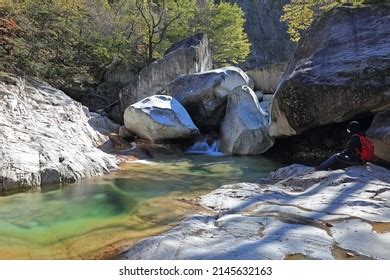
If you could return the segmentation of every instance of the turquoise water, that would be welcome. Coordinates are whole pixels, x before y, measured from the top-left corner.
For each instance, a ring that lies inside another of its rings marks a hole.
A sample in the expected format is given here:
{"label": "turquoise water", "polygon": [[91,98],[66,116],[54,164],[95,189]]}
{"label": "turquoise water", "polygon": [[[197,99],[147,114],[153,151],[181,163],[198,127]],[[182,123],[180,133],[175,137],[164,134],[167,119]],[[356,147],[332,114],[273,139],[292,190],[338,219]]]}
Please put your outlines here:
{"label": "turquoise water", "polygon": [[21,193],[0,198],[0,259],[83,259],[112,257],[122,248],[141,238],[157,234],[171,227],[192,212],[200,211],[200,207],[188,201],[223,185],[238,182],[253,182],[279,167],[279,163],[260,157],[219,157],[189,156],[183,159],[157,162],[135,162],[123,166],[121,171],[115,172],[103,177],[90,179],[61,188],[56,186],[46,187],[41,192]]}

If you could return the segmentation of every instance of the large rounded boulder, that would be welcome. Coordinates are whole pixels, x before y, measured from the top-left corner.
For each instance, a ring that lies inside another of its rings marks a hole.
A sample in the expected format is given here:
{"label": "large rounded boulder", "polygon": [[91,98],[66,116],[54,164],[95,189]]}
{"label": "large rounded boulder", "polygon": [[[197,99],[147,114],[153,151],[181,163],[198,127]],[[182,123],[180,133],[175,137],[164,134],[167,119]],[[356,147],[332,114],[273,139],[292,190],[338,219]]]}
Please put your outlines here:
{"label": "large rounded boulder", "polygon": [[289,64],[272,101],[270,134],[274,136],[283,136],[294,135],[318,126],[338,122],[343,122],[363,113],[372,113],[384,111],[390,107],[390,6],[385,4],[377,4],[358,7],[343,6],[335,8],[321,16],[308,31],[298,46],[292,59]]}
{"label": "large rounded boulder", "polygon": [[207,37],[202,33],[198,33],[193,36],[176,43],[168,50],[164,57],[152,63],[143,69],[141,71],[134,79],[132,83],[123,88],[120,93],[120,102],[123,111],[130,105],[147,97],[154,95],[166,86],[174,79],[183,74],[188,74],[206,71],[212,69],[211,51],[209,45]]}
{"label": "large rounded boulder", "polygon": [[213,130],[218,129],[222,121],[225,112],[228,94],[236,87],[244,85],[250,85],[253,89],[253,81],[239,68],[230,66],[201,73],[180,76],[172,82],[163,90],[159,93],[175,97],[187,110],[198,127],[202,130]]}
{"label": "large rounded boulder", "polygon": [[236,88],[229,94],[226,113],[220,129],[221,139],[221,149],[225,154],[248,155],[256,155],[261,154],[268,150],[273,144],[273,139],[269,136],[268,129],[268,125],[267,112],[262,109],[254,92],[247,86],[241,86]]}
{"label": "large rounded boulder", "polygon": [[125,110],[124,117],[124,123],[127,129],[142,138],[154,141],[173,139],[188,138],[198,135],[199,131],[192,121],[184,107],[176,100],[170,96],[154,95],[155,96],[148,97],[130,106]]}

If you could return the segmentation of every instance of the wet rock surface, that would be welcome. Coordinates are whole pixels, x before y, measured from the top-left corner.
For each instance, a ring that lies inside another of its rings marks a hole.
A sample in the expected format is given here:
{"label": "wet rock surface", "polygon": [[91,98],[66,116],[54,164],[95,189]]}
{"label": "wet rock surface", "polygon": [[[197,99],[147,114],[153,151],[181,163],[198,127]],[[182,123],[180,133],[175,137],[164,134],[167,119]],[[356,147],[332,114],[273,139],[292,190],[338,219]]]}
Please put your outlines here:
{"label": "wet rock surface", "polygon": [[332,171],[315,171],[310,167],[296,164],[277,170],[257,183],[243,183],[224,186],[208,194],[201,197],[201,205],[214,211],[215,215],[196,215],[188,218],[173,229],[162,235],[143,240],[128,249],[121,257],[127,259],[282,259],[297,255],[309,259],[360,258],[390,259],[390,233],[386,231],[375,231],[378,223],[388,228],[390,221],[390,173],[387,169],[371,164]]}

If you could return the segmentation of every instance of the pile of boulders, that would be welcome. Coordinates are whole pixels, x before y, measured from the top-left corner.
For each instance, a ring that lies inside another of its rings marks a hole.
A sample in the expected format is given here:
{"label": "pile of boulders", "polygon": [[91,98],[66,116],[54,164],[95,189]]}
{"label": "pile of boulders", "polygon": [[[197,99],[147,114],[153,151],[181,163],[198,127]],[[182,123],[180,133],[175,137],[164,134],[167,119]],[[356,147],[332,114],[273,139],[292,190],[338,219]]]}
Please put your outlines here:
{"label": "pile of boulders", "polygon": [[[240,68],[232,66],[211,70],[211,56],[206,36],[197,34],[194,38],[189,38],[175,44],[162,59],[155,62],[140,72],[137,79],[123,90],[120,95],[124,113],[124,124],[127,129],[141,138],[151,140],[152,142],[186,138],[194,138],[202,132],[219,131],[221,136],[222,151],[227,154],[253,155],[262,153],[272,146],[273,141],[268,132],[268,121],[267,104],[260,105],[263,96],[257,96],[253,90],[254,84],[251,78]],[[181,68],[181,75],[173,70]],[[183,73],[186,69],[191,69],[187,73]],[[186,59],[191,52],[191,59]]]}
{"label": "pile of boulders", "polygon": [[201,33],[173,45],[164,57],[142,70],[133,82],[128,85],[120,94],[125,126],[139,137],[154,141],[196,137],[197,134],[216,131],[220,134],[222,152],[227,154],[250,155],[262,154],[272,146],[275,138],[294,136],[318,127],[346,122],[356,118],[377,116],[367,134],[373,141],[376,147],[376,156],[389,161],[388,151],[390,147],[388,119],[390,104],[390,64],[388,58],[390,54],[389,18],[390,12],[389,4],[376,4],[357,7],[344,6],[338,7],[322,15],[312,26],[301,40],[289,64],[281,63],[245,72],[239,68],[232,66],[212,70],[211,54],[206,36]]}

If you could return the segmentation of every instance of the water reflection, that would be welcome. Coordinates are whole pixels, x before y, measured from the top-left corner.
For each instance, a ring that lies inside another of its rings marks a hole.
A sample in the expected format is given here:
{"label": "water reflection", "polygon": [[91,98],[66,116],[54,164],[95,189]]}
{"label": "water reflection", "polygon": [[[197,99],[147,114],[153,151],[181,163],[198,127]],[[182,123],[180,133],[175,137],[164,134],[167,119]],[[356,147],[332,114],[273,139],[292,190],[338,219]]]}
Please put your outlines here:
{"label": "water reflection", "polygon": [[0,198],[0,258],[37,259],[99,258],[104,257],[135,240],[161,232],[176,223],[186,215],[195,210],[193,205],[189,205],[176,199],[178,197],[194,197],[214,189],[224,184],[245,181],[255,181],[272,170],[278,168],[279,164],[263,158],[245,157],[234,157],[212,158],[201,156],[192,156],[187,158],[174,161],[150,163],[136,162],[123,166],[122,170],[103,177],[91,179],[62,188],[57,187],[45,192],[22,193]]}

